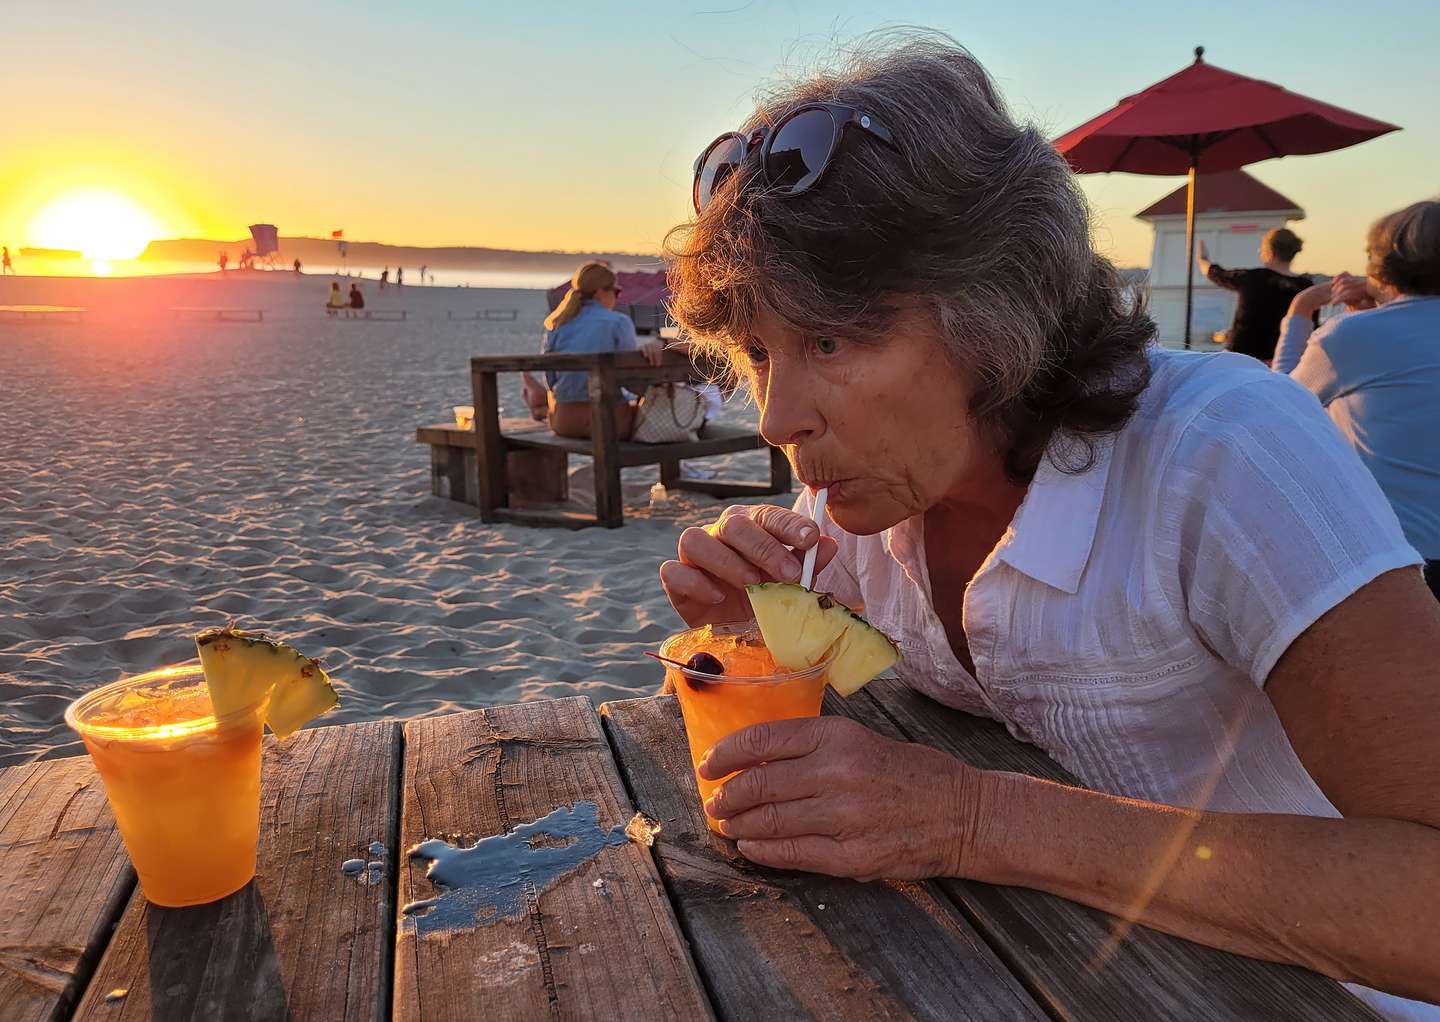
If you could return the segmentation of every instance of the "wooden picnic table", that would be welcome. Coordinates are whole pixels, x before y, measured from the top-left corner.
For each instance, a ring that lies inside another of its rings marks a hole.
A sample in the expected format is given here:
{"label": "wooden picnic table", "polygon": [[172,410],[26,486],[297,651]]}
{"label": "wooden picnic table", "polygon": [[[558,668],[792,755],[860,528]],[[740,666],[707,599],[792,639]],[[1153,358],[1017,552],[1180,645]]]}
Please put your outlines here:
{"label": "wooden picnic table", "polygon": [[[410,1022],[539,1018],[1112,1020],[1372,1020],[1378,1018],[1340,986],[1313,973],[1208,949],[1039,892],[955,880],[860,883],[753,866],[703,825],[676,701],[660,696],[607,703],[598,712],[581,696],[422,718],[309,729],[265,749],[257,878],[246,889],[216,904],[188,909],[156,909],[137,890],[100,784],[86,756],[0,770],[0,1015],[7,1019],[398,1019]],[[977,765],[1067,779],[1051,760],[995,725],[943,707],[883,679],[845,702],[827,696],[826,712],[848,714],[889,735],[931,744]],[[428,913],[403,910],[438,893],[407,849],[434,837],[463,848],[490,837],[465,859],[483,882],[445,894]],[[662,825],[653,848],[628,839],[618,830],[638,811]]]}

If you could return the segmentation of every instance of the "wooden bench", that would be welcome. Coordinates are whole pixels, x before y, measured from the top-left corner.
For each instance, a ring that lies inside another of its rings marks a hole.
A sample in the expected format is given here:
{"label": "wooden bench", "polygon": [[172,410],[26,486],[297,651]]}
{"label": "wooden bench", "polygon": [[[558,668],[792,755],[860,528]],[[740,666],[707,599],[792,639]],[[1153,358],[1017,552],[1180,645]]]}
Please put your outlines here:
{"label": "wooden bench", "polygon": [[47,305],[0,305],[0,320],[4,320],[55,323],[78,323],[83,321],[87,310],[85,308]]}
{"label": "wooden bench", "polygon": [[184,320],[213,320],[219,322],[262,322],[264,318],[264,310],[259,308],[181,307],[177,307],[169,310],[175,317]]}
{"label": "wooden bench", "polygon": [[[680,352],[667,352],[661,366],[651,366],[639,353],[512,355],[476,357],[471,362],[475,415],[475,430],[460,430],[449,423],[417,429],[417,441],[432,447],[432,493],[477,505],[484,521],[578,528],[596,525],[612,528],[623,527],[622,468],[658,464],[661,482],[669,489],[697,492],[724,498],[790,493],[791,469],[782,451],[770,447],[769,481],[703,480],[681,476],[680,461],[768,448],[756,431],[707,424],[696,442],[651,445],[617,440],[613,414],[620,382],[636,391],[656,382],[702,381],[711,375]],[[591,406],[592,439],[557,438],[542,424],[500,418],[497,380],[502,372],[588,371]],[[532,505],[565,498],[563,479],[570,453],[594,459],[595,515]]]}
{"label": "wooden bench", "polygon": [[447,320],[476,321],[490,321],[494,322],[507,321],[516,321],[518,317],[518,309],[486,309],[476,311],[471,314],[458,314],[451,310],[447,311]]}

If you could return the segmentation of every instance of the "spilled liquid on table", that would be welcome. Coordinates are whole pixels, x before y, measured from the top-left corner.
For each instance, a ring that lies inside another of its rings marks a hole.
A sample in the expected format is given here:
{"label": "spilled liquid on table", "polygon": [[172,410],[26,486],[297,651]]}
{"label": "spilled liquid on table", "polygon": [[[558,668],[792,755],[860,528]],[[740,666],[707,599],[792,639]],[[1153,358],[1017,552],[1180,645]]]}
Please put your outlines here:
{"label": "spilled liquid on table", "polygon": [[534,821],[516,826],[506,834],[485,838],[464,849],[440,839],[428,839],[409,850],[410,858],[431,860],[425,876],[442,892],[436,897],[406,904],[402,910],[420,936],[455,932],[524,913],[528,896],[537,896],[608,846],[620,845],[632,839],[626,827],[600,828],[597,803],[581,800],[571,807],[561,807]]}

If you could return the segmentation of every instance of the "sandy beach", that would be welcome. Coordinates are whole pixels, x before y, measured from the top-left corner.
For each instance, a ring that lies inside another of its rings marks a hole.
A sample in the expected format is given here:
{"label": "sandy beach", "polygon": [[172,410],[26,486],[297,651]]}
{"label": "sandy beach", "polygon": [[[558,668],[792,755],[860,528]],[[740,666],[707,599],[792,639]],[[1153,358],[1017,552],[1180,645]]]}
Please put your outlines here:
{"label": "sandy beach", "polygon": [[[724,503],[686,494],[653,513],[647,505],[654,469],[626,470],[626,528],[569,532],[483,524],[468,507],[430,497],[428,452],[413,440],[416,425],[450,418],[452,405],[470,403],[467,359],[475,354],[537,350],[545,304],[540,291],[365,286],[370,307],[407,309],[406,322],[328,321],[322,311],[328,276],[210,274],[191,278],[0,278],[0,304],[70,304],[90,309],[82,325],[0,322],[0,753],[0,765],[83,751],[61,720],[65,705],[79,693],[120,676],[194,657],[193,632],[230,620],[272,632],[325,661],[342,686],[342,705],[324,724],[431,714],[484,705],[584,692],[597,701],[651,691],[660,674],[641,653],[681,625],[658,586],[656,572],[685,526],[710,520]],[[216,323],[182,319],[172,307],[263,308],[263,323]],[[766,457],[757,451],[705,465],[761,478]],[[518,310],[515,323],[450,321],[486,308]],[[725,408],[723,422],[754,422],[754,409],[737,399]],[[501,396],[507,414],[523,413],[516,377]],[[588,460],[571,459],[580,489]]]}

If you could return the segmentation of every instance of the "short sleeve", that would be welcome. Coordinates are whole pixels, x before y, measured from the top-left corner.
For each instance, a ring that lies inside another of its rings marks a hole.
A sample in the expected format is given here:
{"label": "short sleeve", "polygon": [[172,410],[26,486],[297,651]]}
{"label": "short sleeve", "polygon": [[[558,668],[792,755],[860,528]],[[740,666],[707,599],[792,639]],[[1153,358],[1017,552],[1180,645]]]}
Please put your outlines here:
{"label": "short sleeve", "polygon": [[1261,687],[1286,648],[1317,619],[1384,572],[1422,563],[1403,536],[1396,516],[1371,475],[1310,394],[1282,374],[1272,374],[1232,388],[1210,401],[1181,433],[1162,476],[1160,544],[1175,557],[1175,589],[1186,617],[1210,649]]}

